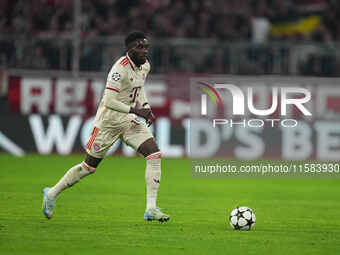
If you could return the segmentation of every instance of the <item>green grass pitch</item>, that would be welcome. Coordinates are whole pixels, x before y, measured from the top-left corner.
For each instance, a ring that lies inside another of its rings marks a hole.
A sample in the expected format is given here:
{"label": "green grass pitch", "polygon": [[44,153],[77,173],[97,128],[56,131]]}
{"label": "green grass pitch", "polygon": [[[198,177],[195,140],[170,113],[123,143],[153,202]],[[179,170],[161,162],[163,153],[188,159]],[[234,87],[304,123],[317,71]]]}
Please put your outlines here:
{"label": "green grass pitch", "polygon": [[[41,212],[42,190],[45,185],[54,185],[67,169],[83,160],[82,155],[62,156],[54,155],[48,156],[30,155],[19,158],[0,153],[0,255],[25,254],[63,254],[232,254],[338,254],[340,247],[340,179],[194,179],[190,177],[188,159],[162,159],[162,180],[157,204],[172,216],[168,223],[144,222],[143,217],[145,206],[145,188],[144,180],[145,160],[140,158],[109,157],[104,160],[94,175],[86,178],[62,194],[57,201],[53,219],[46,220]],[[233,231],[227,223],[227,217],[232,209],[239,205],[245,205],[253,209],[257,217],[257,223],[252,231]]]}

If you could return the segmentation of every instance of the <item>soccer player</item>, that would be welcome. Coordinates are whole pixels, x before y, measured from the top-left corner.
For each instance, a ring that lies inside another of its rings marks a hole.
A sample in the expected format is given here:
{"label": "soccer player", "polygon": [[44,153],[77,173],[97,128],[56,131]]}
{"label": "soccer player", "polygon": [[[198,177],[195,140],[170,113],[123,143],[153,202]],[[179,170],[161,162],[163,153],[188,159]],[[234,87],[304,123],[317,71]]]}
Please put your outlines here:
{"label": "soccer player", "polygon": [[[43,214],[49,219],[52,217],[54,205],[58,195],[63,191],[73,185],[86,176],[93,174],[101,161],[113,143],[119,138],[145,157],[146,161],[146,170],[145,174],[146,186],[146,199],[147,201],[144,219],[149,221],[156,220],[162,222],[167,221],[171,218],[159,209],[156,205],[157,192],[160,184],[161,172],[161,154],[153,136],[146,126],[150,126],[154,122],[155,118],[148,103],[144,90],[144,85],[146,77],[150,70],[150,64],[147,59],[149,44],[145,34],[141,32],[132,32],[125,39],[126,55],[120,58],[113,66],[108,75],[107,82],[102,99],[98,107],[91,136],[88,141],[86,148],[87,155],[84,161],[68,170],[55,186],[43,188]],[[140,122],[137,118],[137,116],[144,118],[147,124]],[[136,107],[137,100],[141,108]]]}

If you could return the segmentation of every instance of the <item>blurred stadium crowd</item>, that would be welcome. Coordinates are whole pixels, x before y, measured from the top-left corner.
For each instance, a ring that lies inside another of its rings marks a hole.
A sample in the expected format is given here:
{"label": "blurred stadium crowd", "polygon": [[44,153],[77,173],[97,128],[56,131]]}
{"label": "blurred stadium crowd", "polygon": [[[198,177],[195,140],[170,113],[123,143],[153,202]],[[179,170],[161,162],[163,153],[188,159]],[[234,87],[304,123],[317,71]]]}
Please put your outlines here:
{"label": "blurred stadium crowd", "polygon": [[[210,45],[227,43],[236,44],[243,42],[253,45],[243,49],[241,53],[250,61],[237,68],[237,73],[276,73],[274,59],[281,59],[276,69],[281,73],[298,73],[308,75],[337,75],[339,71],[337,52],[337,44],[340,39],[340,5],[338,0],[199,0],[192,1],[170,0],[81,0],[82,10],[80,17],[81,40],[93,40],[93,38],[105,38],[121,36],[132,30],[142,30],[153,38],[163,39],[176,38],[189,38]],[[70,69],[71,42],[73,29],[74,1],[64,0],[0,0],[0,64],[5,62],[8,67],[42,69]],[[164,71],[184,71],[225,73],[232,72],[231,67],[233,59],[232,54],[235,48],[222,47],[211,53],[211,47],[195,48],[196,56],[199,51],[201,56],[193,59],[197,63],[194,67],[181,58],[190,57],[188,47],[180,44],[174,49],[170,47],[164,53],[164,47],[156,45],[153,53],[154,63],[163,65],[164,56],[168,56],[171,68]],[[95,43],[91,45],[82,43],[81,70],[94,71],[101,71],[108,67],[103,62],[102,55],[118,54],[113,51]],[[25,46],[31,38],[35,45],[27,50],[17,38],[25,38]],[[266,45],[278,42],[285,46],[275,47]],[[291,60],[294,55],[298,54],[299,61]],[[63,43],[52,40],[55,38],[64,39]],[[310,42],[300,46],[300,42]],[[238,62],[246,63],[240,58]],[[1,40],[4,37],[11,39]],[[156,68],[156,72],[162,72]],[[63,55],[67,56],[62,60]]]}
{"label": "blurred stadium crowd", "polygon": [[[109,36],[114,35],[125,35],[131,28],[144,31],[155,37],[182,37],[212,39],[232,41],[247,40],[251,39],[252,25],[252,20],[257,17],[262,17],[271,22],[294,20],[298,16],[302,16],[314,14],[321,14],[323,23],[318,31],[324,34],[322,39],[340,40],[340,25],[338,21],[340,17],[340,6],[336,0],[244,0],[200,0],[194,1],[172,0],[131,0],[127,1],[111,0],[82,0],[81,28],[84,36],[93,35]],[[0,5],[1,14],[0,19],[0,29],[1,33],[37,35],[67,35],[71,33],[73,24],[73,1],[65,0],[1,0]],[[283,39],[294,39],[294,37],[284,36]],[[321,39],[315,35],[313,39],[317,40]]]}

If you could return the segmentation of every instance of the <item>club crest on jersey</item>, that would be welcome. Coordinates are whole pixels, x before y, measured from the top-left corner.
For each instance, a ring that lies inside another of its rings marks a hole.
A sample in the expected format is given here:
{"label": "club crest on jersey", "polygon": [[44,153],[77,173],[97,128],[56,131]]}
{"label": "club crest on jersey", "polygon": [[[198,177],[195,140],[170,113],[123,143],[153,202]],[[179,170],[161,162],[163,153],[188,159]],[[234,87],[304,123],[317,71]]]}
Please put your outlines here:
{"label": "club crest on jersey", "polygon": [[93,147],[93,148],[95,151],[99,151],[100,150],[100,146],[98,144],[94,144]]}
{"label": "club crest on jersey", "polygon": [[116,72],[112,74],[112,79],[115,81],[119,81],[120,79],[120,74]]}

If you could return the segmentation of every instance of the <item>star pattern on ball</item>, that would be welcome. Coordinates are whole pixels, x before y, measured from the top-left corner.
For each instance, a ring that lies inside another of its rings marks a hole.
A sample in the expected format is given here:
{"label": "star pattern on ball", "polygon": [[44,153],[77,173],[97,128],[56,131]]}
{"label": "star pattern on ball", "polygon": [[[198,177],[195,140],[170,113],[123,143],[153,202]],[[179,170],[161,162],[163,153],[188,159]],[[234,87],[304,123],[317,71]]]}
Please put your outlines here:
{"label": "star pattern on ball", "polygon": [[232,228],[236,230],[250,230],[254,226],[256,221],[256,217],[252,210],[252,209],[249,208],[245,206],[241,206],[234,209],[231,213],[229,217],[229,222]]}

